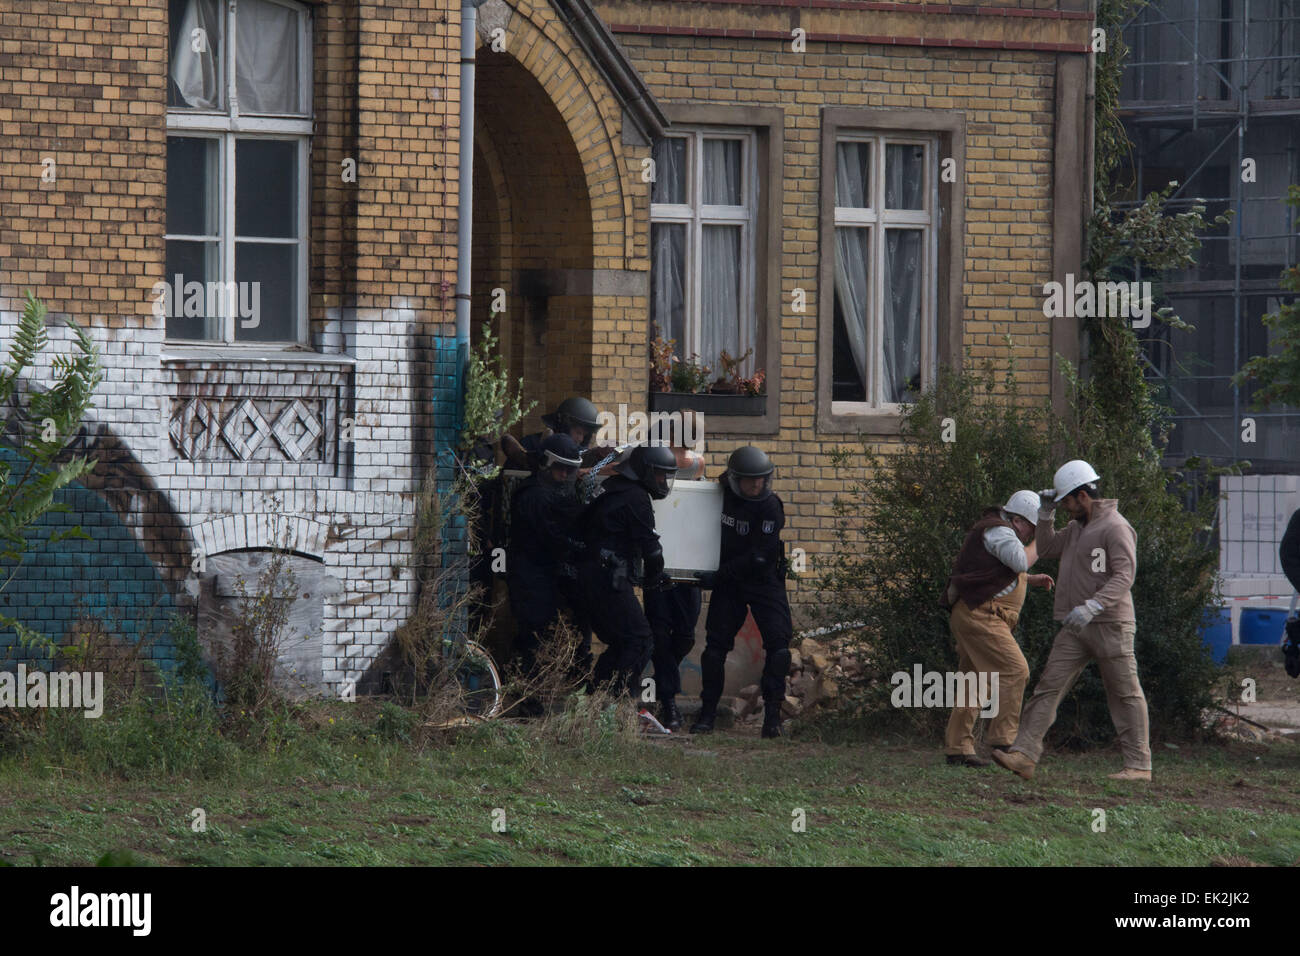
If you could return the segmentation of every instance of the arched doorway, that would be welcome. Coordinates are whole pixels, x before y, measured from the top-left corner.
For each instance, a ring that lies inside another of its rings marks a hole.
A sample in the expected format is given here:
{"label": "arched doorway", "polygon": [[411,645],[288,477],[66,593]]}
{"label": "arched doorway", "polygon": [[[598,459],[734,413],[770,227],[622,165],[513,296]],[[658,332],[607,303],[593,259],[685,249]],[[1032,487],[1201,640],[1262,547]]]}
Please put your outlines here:
{"label": "arched doorway", "polygon": [[492,307],[494,289],[503,289],[506,311],[492,320],[512,380],[522,378],[524,399],[538,403],[524,424],[527,431],[541,428],[540,416],[568,395],[591,393],[593,320],[590,278],[593,261],[592,207],[586,170],[565,120],[539,81],[510,55],[480,48],[477,58],[472,289],[474,341],[478,342]]}

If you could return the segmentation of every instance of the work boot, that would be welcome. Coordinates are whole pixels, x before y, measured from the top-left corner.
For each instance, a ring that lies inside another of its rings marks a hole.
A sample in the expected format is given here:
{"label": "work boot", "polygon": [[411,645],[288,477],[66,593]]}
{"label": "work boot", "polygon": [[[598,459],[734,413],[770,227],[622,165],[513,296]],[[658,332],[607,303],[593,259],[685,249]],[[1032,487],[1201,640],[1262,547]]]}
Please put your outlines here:
{"label": "work boot", "polygon": [[990,765],[990,762],[981,758],[974,754],[958,754],[954,755],[950,754],[945,758],[948,764],[960,765],[972,767],[986,767]]}
{"label": "work boot", "polygon": [[782,736],[783,732],[782,727],[781,703],[766,703],[764,720],[761,731],[761,738],[774,738]]}
{"label": "work boot", "polygon": [[659,718],[661,723],[671,731],[678,731],[683,725],[683,717],[673,698],[669,698],[661,701]]}
{"label": "work boot", "polygon": [[1152,777],[1151,770],[1146,770],[1126,767],[1120,772],[1108,775],[1110,779],[1129,781],[1151,781]]}
{"label": "work boot", "polygon": [[1013,772],[1027,780],[1032,779],[1036,764],[1020,751],[1011,751],[993,750],[992,755],[993,760],[1000,766]]}
{"label": "work boot", "polygon": [[705,734],[713,732],[716,719],[717,702],[702,702],[700,712],[691,728],[691,734]]}

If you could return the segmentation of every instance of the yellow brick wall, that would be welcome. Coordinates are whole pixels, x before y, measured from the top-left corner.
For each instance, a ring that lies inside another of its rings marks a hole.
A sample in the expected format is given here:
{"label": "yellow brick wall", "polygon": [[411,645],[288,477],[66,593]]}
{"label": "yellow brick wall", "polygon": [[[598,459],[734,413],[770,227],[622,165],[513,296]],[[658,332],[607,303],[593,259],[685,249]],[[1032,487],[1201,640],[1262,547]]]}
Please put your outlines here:
{"label": "yellow brick wall", "polygon": [[[807,550],[814,571],[817,553],[833,547],[831,500],[846,487],[834,479],[827,459],[833,447],[856,443],[852,435],[818,435],[816,423],[819,232],[818,211],[821,153],[819,112],[822,106],[960,110],[966,115],[965,212],[962,342],[976,360],[991,357],[999,367],[1007,367],[1006,334],[1014,341],[1021,391],[1027,401],[1045,400],[1050,393],[1049,327],[1036,292],[1051,277],[1054,87],[1054,55],[1034,52],[903,48],[810,42],[806,55],[796,55],[779,42],[707,37],[672,37],[620,34],[618,39],[662,105],[677,102],[777,106],[785,110],[783,191],[781,429],[776,437],[720,433],[726,419],[708,419],[710,473],[720,471],[730,450],[752,441],[767,450],[778,466],[777,489],[787,504],[787,542]],[[798,286],[808,290],[808,311],[795,315],[790,308],[790,292]]]}

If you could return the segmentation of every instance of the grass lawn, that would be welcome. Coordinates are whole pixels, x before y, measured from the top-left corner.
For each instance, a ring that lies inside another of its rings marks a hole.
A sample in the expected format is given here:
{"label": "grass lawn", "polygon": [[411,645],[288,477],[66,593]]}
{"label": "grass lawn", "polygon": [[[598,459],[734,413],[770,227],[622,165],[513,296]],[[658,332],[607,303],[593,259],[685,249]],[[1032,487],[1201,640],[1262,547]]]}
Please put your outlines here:
{"label": "grass lawn", "polygon": [[[1000,770],[949,767],[937,747],[897,740],[847,744],[796,738],[771,742],[738,730],[696,740],[635,740],[607,734],[564,744],[535,727],[499,722],[447,737],[422,752],[382,739],[357,704],[328,704],[338,719],[291,739],[274,753],[247,753],[198,778],[153,772],[105,773],[66,757],[54,767],[48,755],[29,752],[0,757],[0,860],[15,864],[87,864],[110,850],[130,850],[141,863],[210,865],[651,864],[1112,865],[1297,864],[1300,860],[1300,750],[1293,742],[1156,747],[1155,783],[1132,785],[1104,779],[1121,765],[1117,752],[1048,755],[1031,783]],[[206,812],[205,832],[190,827],[195,807]],[[1094,832],[1095,809],[1105,810],[1105,832]],[[504,811],[505,832],[494,832],[494,810]],[[794,832],[800,809],[807,826]]]}

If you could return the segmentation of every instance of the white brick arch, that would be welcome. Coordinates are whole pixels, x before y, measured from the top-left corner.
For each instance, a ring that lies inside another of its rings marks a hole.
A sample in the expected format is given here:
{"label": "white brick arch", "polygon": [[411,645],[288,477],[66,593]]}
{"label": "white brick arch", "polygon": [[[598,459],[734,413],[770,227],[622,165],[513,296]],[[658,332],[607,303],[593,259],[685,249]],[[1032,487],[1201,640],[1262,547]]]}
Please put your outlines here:
{"label": "white brick arch", "polygon": [[194,526],[192,530],[195,548],[206,557],[229,551],[278,548],[324,561],[329,525],[306,515],[276,513],[264,511],[214,517]]}

